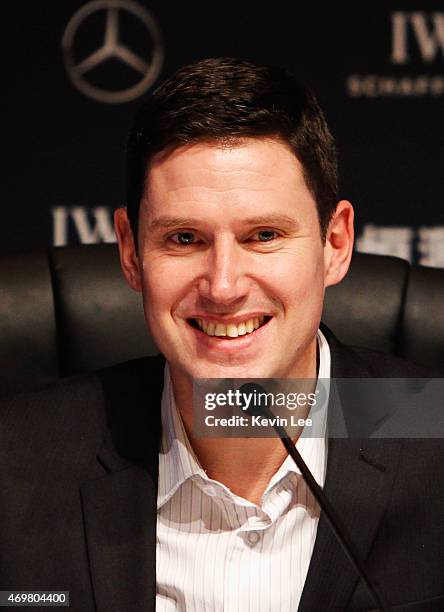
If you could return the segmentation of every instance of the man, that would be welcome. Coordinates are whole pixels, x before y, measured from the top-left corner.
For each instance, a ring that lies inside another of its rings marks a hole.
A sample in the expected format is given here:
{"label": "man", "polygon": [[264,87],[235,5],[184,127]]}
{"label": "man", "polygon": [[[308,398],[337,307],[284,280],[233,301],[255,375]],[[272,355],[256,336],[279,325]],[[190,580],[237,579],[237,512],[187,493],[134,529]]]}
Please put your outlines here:
{"label": "man", "polygon": [[[315,98],[286,71],[229,59],[202,61],[182,69],[157,89],[139,113],[128,143],[128,208],[116,210],[115,221],[123,271],[132,288],[142,292],[147,324],[164,358],[144,359],[8,400],[2,408],[2,523],[0,527],[0,585],[1,589],[71,590],[71,607],[76,610],[328,610],[369,610],[377,606],[331,532],[296,467],[277,438],[198,438],[193,429],[193,380],[200,378],[301,378],[420,376],[419,372],[396,360],[343,347],[326,328],[319,329],[325,287],[340,282],[348,270],[353,244],[353,208],[347,200],[338,202],[335,146]],[[441,441],[328,439],[324,437],[293,439],[316,478],[339,513],[369,571],[391,605],[400,610],[441,610],[444,604],[442,536],[443,473],[437,466],[443,450]],[[341,420],[346,431],[351,414],[329,402],[328,432]]]}

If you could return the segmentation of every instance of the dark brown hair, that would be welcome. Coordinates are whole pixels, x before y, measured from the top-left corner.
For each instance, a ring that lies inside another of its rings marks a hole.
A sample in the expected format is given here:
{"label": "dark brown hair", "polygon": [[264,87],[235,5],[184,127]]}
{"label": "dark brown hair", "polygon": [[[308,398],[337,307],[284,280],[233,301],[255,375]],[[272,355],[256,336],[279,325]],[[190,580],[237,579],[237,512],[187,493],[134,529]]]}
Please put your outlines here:
{"label": "dark brown hair", "polygon": [[139,210],[150,162],[156,154],[199,141],[217,141],[228,142],[247,137],[276,137],[288,145],[302,165],[306,182],[316,202],[322,236],[324,240],[328,224],[337,204],[337,159],[334,141],[314,94],[296,80],[293,74],[282,68],[258,65],[233,58],[204,59],[180,69],[157,88],[137,113],[129,138],[127,152],[127,211],[134,237],[137,241]]}

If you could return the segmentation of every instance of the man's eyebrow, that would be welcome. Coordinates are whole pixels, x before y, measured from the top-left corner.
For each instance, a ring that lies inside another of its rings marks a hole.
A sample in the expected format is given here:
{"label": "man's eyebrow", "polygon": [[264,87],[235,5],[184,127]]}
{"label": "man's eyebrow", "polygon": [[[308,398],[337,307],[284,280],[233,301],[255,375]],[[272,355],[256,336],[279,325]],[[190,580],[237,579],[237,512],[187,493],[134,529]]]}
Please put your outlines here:
{"label": "man's eyebrow", "polygon": [[248,218],[243,220],[243,223],[250,225],[261,225],[265,226],[270,225],[282,225],[294,227],[299,227],[298,221],[294,218],[288,215],[281,213],[274,213],[267,215],[261,215]]}
{"label": "man's eyebrow", "polygon": [[[201,223],[202,221],[198,219],[190,217],[173,217],[165,215],[161,215],[150,222],[147,228],[151,231],[158,229],[166,229],[166,230],[179,227],[186,227],[195,226]],[[270,214],[251,217],[242,220],[242,224],[249,225],[260,225],[264,226],[271,225],[282,225],[294,228],[298,228],[299,224],[296,219],[288,215],[282,214]]]}
{"label": "man's eyebrow", "polygon": [[148,227],[149,230],[164,229],[169,229],[179,227],[183,227],[194,226],[198,224],[199,220],[195,218],[187,217],[173,217],[165,215],[162,215],[149,222]]}

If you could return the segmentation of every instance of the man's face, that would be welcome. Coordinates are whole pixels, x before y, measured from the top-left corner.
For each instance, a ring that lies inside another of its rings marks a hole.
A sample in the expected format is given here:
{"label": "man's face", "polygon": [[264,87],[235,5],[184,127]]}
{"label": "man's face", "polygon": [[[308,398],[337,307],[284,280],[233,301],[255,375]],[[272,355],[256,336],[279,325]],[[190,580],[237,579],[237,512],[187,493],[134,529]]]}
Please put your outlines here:
{"label": "man's face", "polygon": [[322,243],[315,202],[305,183],[301,164],[287,147],[277,140],[250,138],[228,147],[215,143],[201,143],[183,147],[152,164],[149,172],[146,191],[141,203],[136,280],[130,284],[142,289],[147,322],[158,347],[168,360],[174,377],[197,378],[223,377],[248,378],[315,376],[316,334],[322,311],[324,293],[333,250]]}

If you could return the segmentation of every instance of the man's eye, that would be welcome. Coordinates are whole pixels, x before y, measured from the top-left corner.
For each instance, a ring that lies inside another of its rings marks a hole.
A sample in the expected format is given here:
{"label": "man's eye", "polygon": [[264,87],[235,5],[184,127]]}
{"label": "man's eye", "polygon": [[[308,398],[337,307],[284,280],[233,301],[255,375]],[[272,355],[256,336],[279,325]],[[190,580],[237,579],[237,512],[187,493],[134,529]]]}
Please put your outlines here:
{"label": "man's eye", "polygon": [[177,244],[182,245],[189,245],[195,243],[196,239],[195,235],[191,232],[185,231],[181,232],[178,232],[169,237],[171,240]]}
{"label": "man's eye", "polygon": [[255,241],[262,242],[267,242],[271,241],[280,235],[277,232],[273,230],[260,230],[251,236],[251,239]]}

